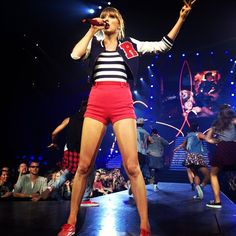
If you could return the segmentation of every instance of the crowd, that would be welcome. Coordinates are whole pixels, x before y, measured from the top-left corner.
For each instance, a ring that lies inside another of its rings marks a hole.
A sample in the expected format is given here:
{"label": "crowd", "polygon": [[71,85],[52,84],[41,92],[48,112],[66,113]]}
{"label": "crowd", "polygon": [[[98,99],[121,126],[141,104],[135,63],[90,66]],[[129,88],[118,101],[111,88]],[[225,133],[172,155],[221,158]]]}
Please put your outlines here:
{"label": "crowd", "polygon": [[[32,161],[29,165],[23,162],[19,164],[18,169],[18,173],[14,175],[14,171],[7,167],[3,166],[0,171],[0,194],[1,200],[30,200],[34,201],[45,200],[70,200],[73,182],[73,177],[71,180],[67,179],[62,186],[58,188],[54,188],[55,184],[60,178],[63,174],[63,171],[61,170],[50,171],[41,176],[39,173],[40,169],[40,164],[36,161]],[[101,169],[96,169],[94,181],[92,186],[92,190],[89,194],[91,198],[108,194],[128,189],[130,185],[129,180],[125,180],[125,177],[121,173],[120,169],[113,169],[109,170],[100,168]]]}

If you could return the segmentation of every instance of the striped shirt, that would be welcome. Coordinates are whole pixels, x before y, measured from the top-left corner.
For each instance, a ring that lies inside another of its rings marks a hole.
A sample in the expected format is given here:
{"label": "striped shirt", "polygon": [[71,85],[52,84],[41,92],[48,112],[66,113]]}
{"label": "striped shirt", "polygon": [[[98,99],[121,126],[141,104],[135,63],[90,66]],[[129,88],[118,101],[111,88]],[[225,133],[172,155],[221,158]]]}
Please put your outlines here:
{"label": "striped shirt", "polygon": [[94,73],[93,78],[95,82],[108,81],[127,82],[127,74],[126,72],[125,63],[123,59],[117,51],[105,51],[107,52],[102,52],[99,56],[95,64]]}

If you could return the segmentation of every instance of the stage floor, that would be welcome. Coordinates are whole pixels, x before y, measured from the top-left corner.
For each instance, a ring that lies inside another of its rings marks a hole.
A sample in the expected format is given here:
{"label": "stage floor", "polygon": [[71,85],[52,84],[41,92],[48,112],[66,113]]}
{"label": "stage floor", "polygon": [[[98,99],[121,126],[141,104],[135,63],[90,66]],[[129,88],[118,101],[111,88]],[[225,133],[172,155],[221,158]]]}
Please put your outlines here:
{"label": "stage floor", "polygon": [[[213,198],[210,185],[206,186],[203,200],[196,200],[192,198],[195,192],[191,191],[190,184],[182,183],[168,183],[160,182],[158,192],[153,192],[153,185],[147,185],[147,192],[150,222],[153,236],[209,236],[213,235],[236,236],[236,205],[221,192],[222,204],[222,209],[210,209],[204,205]],[[70,201],[44,201],[38,202],[16,201],[0,202],[0,235],[15,236],[56,236],[62,224],[65,223],[69,212]],[[135,203],[133,198],[129,196],[127,191],[123,191],[91,199],[98,202],[101,206],[91,208],[81,207],[78,217],[78,236],[139,236],[139,219]]]}

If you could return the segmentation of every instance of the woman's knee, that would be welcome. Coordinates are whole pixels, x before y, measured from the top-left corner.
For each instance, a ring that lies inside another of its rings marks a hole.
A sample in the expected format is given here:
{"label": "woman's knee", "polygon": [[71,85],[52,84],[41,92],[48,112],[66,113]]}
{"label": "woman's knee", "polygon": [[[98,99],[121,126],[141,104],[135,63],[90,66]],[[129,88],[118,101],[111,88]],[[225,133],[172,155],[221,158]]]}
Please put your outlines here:
{"label": "woman's knee", "polygon": [[88,175],[90,171],[91,167],[90,169],[91,165],[88,163],[79,163],[77,170],[78,173],[82,175]]}
{"label": "woman's knee", "polygon": [[131,163],[126,165],[127,174],[130,176],[136,176],[140,173],[138,172],[141,172],[138,164],[134,163]]}

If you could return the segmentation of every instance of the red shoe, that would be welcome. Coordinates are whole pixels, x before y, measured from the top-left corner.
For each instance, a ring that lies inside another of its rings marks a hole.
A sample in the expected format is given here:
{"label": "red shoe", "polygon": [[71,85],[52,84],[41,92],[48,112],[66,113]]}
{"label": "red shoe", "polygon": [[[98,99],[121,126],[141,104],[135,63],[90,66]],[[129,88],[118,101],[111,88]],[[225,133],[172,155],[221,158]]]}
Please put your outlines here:
{"label": "red shoe", "polygon": [[144,229],[140,229],[140,236],[151,236],[151,232],[147,230]]}
{"label": "red shoe", "polygon": [[70,224],[65,224],[61,227],[61,231],[56,235],[59,236],[71,236],[75,234],[75,226]]}
{"label": "red shoe", "polygon": [[79,206],[86,207],[95,207],[99,206],[99,203],[91,201],[92,200],[89,200],[81,202],[81,205]]}

